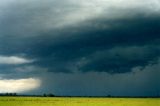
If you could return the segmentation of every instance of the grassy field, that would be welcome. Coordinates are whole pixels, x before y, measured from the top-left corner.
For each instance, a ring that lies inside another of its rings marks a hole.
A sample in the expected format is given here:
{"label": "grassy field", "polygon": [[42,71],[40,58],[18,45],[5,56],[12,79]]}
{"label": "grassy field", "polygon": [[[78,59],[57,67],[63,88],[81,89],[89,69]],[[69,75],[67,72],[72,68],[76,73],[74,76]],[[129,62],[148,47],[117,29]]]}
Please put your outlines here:
{"label": "grassy field", "polygon": [[53,98],[33,97],[0,97],[0,106],[160,106],[160,98],[56,98],[58,97]]}

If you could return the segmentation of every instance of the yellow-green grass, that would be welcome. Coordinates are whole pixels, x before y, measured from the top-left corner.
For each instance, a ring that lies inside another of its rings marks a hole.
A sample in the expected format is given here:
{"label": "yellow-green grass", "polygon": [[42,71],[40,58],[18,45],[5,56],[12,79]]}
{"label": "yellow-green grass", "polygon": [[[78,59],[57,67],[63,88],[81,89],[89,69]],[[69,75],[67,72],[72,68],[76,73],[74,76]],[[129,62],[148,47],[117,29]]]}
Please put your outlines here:
{"label": "yellow-green grass", "polygon": [[160,98],[65,98],[67,97],[61,98],[56,97],[52,98],[47,97],[43,98],[45,97],[0,97],[0,106],[160,106]]}

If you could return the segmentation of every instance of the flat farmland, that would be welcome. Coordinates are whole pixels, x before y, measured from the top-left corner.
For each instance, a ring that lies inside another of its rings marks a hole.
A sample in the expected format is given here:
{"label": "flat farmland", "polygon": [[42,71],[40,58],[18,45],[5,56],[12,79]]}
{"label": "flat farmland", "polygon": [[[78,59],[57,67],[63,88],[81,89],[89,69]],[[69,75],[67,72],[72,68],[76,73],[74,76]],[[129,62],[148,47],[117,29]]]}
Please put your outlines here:
{"label": "flat farmland", "polygon": [[160,106],[160,98],[91,98],[73,97],[40,97],[0,97],[0,106]]}

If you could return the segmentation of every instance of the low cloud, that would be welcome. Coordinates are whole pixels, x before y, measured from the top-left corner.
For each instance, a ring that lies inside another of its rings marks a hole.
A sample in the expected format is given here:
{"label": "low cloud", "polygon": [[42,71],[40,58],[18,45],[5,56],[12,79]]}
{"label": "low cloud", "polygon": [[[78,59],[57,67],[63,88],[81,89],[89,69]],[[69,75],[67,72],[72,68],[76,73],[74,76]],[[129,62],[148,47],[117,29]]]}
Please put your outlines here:
{"label": "low cloud", "polygon": [[160,52],[160,48],[157,46],[150,46],[144,45],[146,46],[131,46],[121,47],[117,47],[107,50],[102,51],[98,51],[89,56],[81,58],[77,63],[77,65],[81,71],[85,72],[92,71],[106,72],[114,74],[115,73],[122,73],[131,72],[132,70],[132,68],[140,66],[143,67],[147,66],[149,64],[158,60],[159,54],[156,53]]}
{"label": "low cloud", "polygon": [[31,63],[34,61],[32,60],[31,60],[24,58],[16,56],[0,56],[0,64],[4,64],[13,65],[22,64]]}

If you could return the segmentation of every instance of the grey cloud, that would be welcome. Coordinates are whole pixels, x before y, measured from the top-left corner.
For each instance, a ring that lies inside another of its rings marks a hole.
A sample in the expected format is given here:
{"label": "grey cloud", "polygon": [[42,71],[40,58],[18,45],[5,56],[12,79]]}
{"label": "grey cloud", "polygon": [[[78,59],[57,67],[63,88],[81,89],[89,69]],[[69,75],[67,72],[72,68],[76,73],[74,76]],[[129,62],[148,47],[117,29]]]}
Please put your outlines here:
{"label": "grey cloud", "polygon": [[78,65],[80,70],[85,72],[88,71],[102,71],[112,73],[123,73],[131,71],[131,69],[138,66],[142,66],[143,67],[151,63],[153,63],[157,60],[159,56],[160,48],[148,46],[142,47],[131,46],[127,47],[120,47],[112,48],[111,50],[103,51],[98,51],[95,53],[87,57],[85,57],[79,62],[82,64]]}
{"label": "grey cloud", "polygon": [[[132,17],[137,14],[141,15],[142,14],[145,16],[149,16],[158,14],[159,6],[159,2],[156,0],[151,0],[147,2],[143,2],[143,0],[137,2],[137,0],[136,1],[126,2],[126,0],[118,1],[118,2],[114,0],[112,1],[103,0],[99,1],[95,0],[89,1],[84,1],[64,0],[63,2],[56,0],[39,1],[37,0],[28,0],[30,1],[22,0],[21,2],[17,2],[14,0],[6,0],[5,2],[1,1],[2,6],[1,4],[0,8],[4,11],[1,11],[1,27],[0,25],[2,35],[27,36],[36,36],[43,31],[44,32],[48,30],[57,30],[57,27],[61,27],[62,25],[62,29],[69,27],[73,25],[78,25],[82,23],[85,23],[90,20],[98,18],[103,17],[108,20],[119,19],[127,19],[128,17]],[[127,5],[122,5],[122,4],[126,4]]]}
{"label": "grey cloud", "polygon": [[[65,30],[55,32],[53,31],[49,31],[45,33],[43,31],[39,36],[31,37],[1,37],[1,54],[9,55],[18,54],[23,54],[31,58],[35,58],[39,61],[35,61],[34,65],[42,67],[49,68],[49,71],[56,72],[71,72],[78,68],[75,63],[84,57],[87,57],[100,51],[104,51],[104,57],[99,57],[98,55],[94,55],[99,59],[92,62],[84,67],[80,67],[80,71],[92,71],[90,70],[99,71],[104,71],[108,72],[108,69],[118,67],[117,70],[113,69],[115,74],[118,71],[118,73],[123,72],[129,72],[133,66],[144,66],[151,61],[154,61],[159,55],[159,44],[160,34],[159,30],[160,22],[158,18],[160,16],[147,18],[146,17],[140,18],[136,15],[133,19],[125,20],[120,20],[106,21],[105,19],[101,20],[93,20],[91,26],[83,26],[83,28],[79,27],[70,28],[66,28]],[[94,27],[95,24],[99,24],[99,26],[107,25],[109,23],[114,26],[112,28],[106,29]],[[113,53],[109,53],[113,58],[108,58],[106,53],[110,51],[109,50],[120,47],[121,50],[113,51]],[[128,55],[128,59],[123,57],[126,53]],[[53,37],[52,35],[56,35],[58,37]],[[117,64],[115,60],[119,61]],[[131,56],[137,56],[134,58]],[[111,67],[109,67],[109,62]],[[125,70],[125,65],[127,65]],[[86,68],[90,67],[91,69]],[[77,30],[74,32],[72,31]]]}

